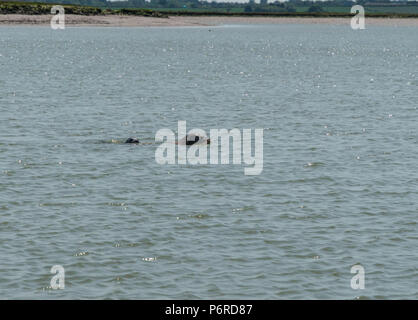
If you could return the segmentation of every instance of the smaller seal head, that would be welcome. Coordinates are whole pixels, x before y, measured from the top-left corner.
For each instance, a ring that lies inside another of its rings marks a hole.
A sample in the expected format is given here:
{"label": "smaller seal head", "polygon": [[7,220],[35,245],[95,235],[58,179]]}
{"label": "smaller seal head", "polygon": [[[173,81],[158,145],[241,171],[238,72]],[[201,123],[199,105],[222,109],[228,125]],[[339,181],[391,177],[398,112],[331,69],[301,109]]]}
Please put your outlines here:
{"label": "smaller seal head", "polygon": [[201,138],[199,136],[191,135],[187,135],[186,138],[186,145],[192,145],[198,142]]}
{"label": "smaller seal head", "polygon": [[188,145],[188,146],[196,144],[210,144],[210,139],[209,139],[206,137],[202,136],[198,136],[194,134],[187,134],[187,135],[177,142],[175,143],[177,144],[184,145]]}
{"label": "smaller seal head", "polygon": [[129,138],[124,142],[126,143],[137,144],[139,143],[139,139],[135,138]]}

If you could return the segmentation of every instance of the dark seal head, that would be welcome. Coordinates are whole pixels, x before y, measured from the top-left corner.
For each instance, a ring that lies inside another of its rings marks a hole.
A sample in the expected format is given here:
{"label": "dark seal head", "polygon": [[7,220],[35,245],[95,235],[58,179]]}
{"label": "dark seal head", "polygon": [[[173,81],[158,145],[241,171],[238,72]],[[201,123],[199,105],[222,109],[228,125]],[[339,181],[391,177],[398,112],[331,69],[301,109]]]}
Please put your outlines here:
{"label": "dark seal head", "polygon": [[127,143],[133,144],[137,144],[139,143],[139,139],[135,138],[129,138],[124,142]]}
{"label": "dark seal head", "polygon": [[198,143],[201,144],[210,144],[210,139],[192,134],[187,134],[186,137],[181,140],[180,144],[184,144],[184,141],[186,145],[193,145]]}
{"label": "dark seal head", "polygon": [[186,145],[192,145],[196,143],[200,140],[200,137],[199,136],[191,135],[187,135],[186,138]]}

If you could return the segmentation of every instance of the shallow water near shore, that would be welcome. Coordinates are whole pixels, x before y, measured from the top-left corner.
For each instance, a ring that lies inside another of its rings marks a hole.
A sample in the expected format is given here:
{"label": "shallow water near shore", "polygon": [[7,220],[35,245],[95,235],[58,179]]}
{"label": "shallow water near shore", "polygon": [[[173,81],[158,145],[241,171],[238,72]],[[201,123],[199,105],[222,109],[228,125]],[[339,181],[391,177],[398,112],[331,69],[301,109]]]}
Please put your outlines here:
{"label": "shallow water near shore", "polygon": [[[417,271],[418,153],[417,139],[418,45],[415,27],[371,27],[357,32],[347,26],[308,25],[259,25],[227,27],[168,28],[70,28],[58,32],[45,27],[2,27],[0,34],[0,299],[418,299]],[[155,133],[162,128],[177,129],[177,120],[186,120],[188,129],[235,128],[264,128],[264,169],[260,176],[244,176],[244,165],[158,165],[155,161]],[[357,263],[365,268],[365,290],[352,290],[350,268]],[[50,269],[54,264],[65,267],[65,290],[52,290]],[[122,144],[127,137],[139,137],[140,145]]]}

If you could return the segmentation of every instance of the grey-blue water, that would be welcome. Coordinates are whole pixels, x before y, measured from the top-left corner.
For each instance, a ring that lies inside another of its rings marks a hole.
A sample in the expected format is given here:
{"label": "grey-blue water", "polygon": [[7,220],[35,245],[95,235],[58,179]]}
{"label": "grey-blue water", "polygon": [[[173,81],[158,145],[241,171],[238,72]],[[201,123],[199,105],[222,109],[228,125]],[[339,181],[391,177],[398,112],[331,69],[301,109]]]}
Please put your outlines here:
{"label": "grey-blue water", "polygon": [[[201,28],[68,28],[61,32],[41,27],[0,27],[0,299],[103,299],[217,299],[418,299],[417,245],[418,181],[417,109],[418,93],[418,30],[414,27],[368,27],[364,30],[353,31],[347,26],[305,25],[240,26]],[[177,120],[186,120],[188,128],[264,128],[264,170],[260,176],[245,176],[243,165],[160,165],[155,162],[155,133],[162,128],[177,129]],[[365,269],[365,289],[352,290],[350,268],[358,263]],[[51,266],[62,265],[65,270],[65,290],[51,289]],[[120,143],[132,136],[141,139],[139,146]]]}

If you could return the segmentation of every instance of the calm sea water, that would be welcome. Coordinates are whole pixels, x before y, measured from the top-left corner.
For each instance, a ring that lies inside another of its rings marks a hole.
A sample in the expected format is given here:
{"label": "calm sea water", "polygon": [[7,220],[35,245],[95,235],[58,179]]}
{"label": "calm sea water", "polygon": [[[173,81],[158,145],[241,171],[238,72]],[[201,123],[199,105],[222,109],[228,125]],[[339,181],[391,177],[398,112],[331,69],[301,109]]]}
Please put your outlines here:
{"label": "calm sea water", "polygon": [[[40,27],[0,27],[0,298],[165,299],[321,299],[418,299],[417,236],[418,136],[418,48],[416,27],[368,27],[360,32],[351,30],[348,21],[346,26],[304,25],[267,25],[184,28],[68,28],[62,32]],[[161,128],[177,129],[177,120],[186,120],[189,128],[264,128],[264,170],[260,176],[245,176],[242,165],[158,165],[155,161],[155,132]],[[352,290],[350,268],[357,263],[365,268],[365,290]],[[65,290],[51,290],[51,266],[62,265],[65,269]],[[139,137],[141,145],[121,144],[129,136]]]}

